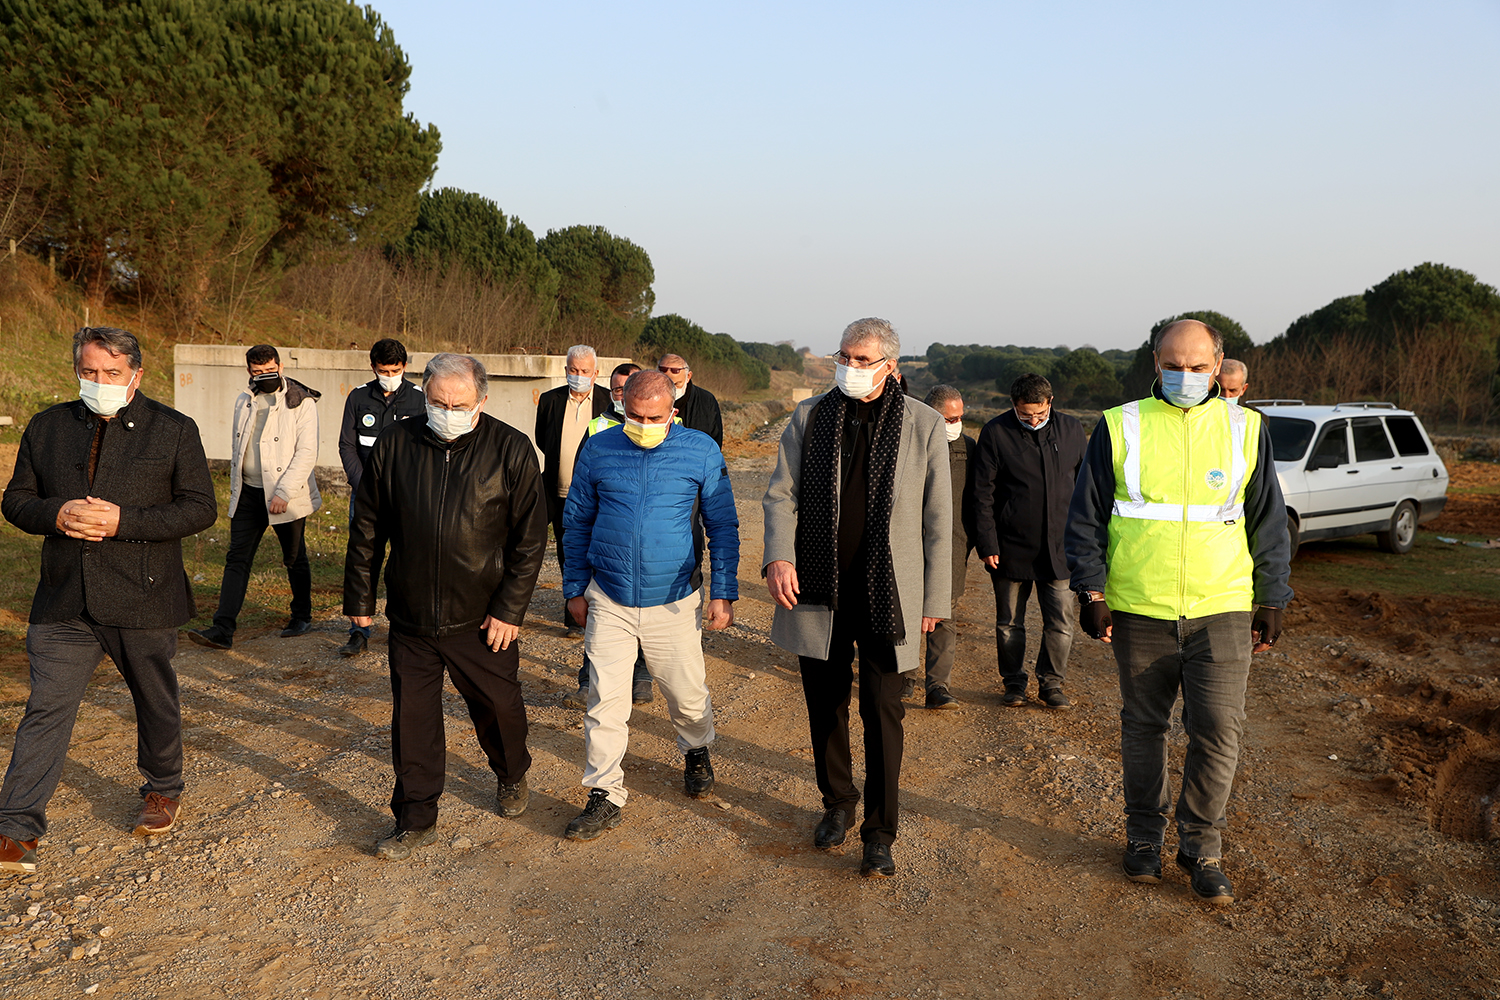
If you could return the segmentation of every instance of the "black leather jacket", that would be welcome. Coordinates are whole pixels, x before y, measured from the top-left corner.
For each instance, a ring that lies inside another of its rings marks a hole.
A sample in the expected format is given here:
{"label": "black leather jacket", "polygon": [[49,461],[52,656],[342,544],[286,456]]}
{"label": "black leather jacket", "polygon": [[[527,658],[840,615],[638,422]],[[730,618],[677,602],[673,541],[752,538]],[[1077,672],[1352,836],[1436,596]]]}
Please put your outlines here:
{"label": "black leather jacket", "polygon": [[522,624],[542,562],[548,529],[536,453],[525,434],[483,413],[476,428],[449,444],[438,439],[422,420],[401,420],[382,431],[372,449],[356,499],[346,558],[344,612],[350,616],[374,615],[376,583],[371,572],[377,523],[390,540],[391,550],[386,572],[387,614],[394,629],[416,636],[443,637],[478,628],[488,614],[513,626]]}

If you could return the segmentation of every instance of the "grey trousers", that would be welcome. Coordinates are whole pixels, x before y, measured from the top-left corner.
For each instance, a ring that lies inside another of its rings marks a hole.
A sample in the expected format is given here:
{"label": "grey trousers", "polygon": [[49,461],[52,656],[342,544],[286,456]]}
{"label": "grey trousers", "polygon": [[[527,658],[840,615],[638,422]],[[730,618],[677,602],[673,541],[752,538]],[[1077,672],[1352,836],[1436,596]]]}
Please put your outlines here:
{"label": "grey trousers", "polygon": [[1237,766],[1252,645],[1250,611],[1225,613],[1197,619],[1160,620],[1123,612],[1112,612],[1112,645],[1117,661],[1122,702],[1121,738],[1127,841],[1163,844],[1169,804],[1168,741],[1172,710],[1180,690],[1183,700],[1183,722],[1188,741],[1176,813],[1179,851],[1190,857],[1222,858],[1222,831],[1227,825],[1226,808]]}
{"label": "grey trousers", "polygon": [[46,832],[46,807],[59,784],[78,711],[92,675],[106,654],[113,660],[131,691],[137,720],[137,764],[144,781],[139,794],[154,792],[176,800],[183,792],[183,755],[178,682],[171,662],[177,648],[177,629],[127,629],[101,625],[86,616],[62,622],[30,625],[27,634],[31,694],[16,734],[12,757],[0,790],[0,834],[19,840],[35,839]]}
{"label": "grey trousers", "polygon": [[991,574],[996,600],[996,633],[998,669],[1006,689],[1024,690],[1027,686],[1025,617],[1028,599],[1035,588],[1043,623],[1042,643],[1036,658],[1035,669],[1040,691],[1060,688],[1064,682],[1072,643],[1074,599],[1066,579],[1049,581],[1013,580]]}

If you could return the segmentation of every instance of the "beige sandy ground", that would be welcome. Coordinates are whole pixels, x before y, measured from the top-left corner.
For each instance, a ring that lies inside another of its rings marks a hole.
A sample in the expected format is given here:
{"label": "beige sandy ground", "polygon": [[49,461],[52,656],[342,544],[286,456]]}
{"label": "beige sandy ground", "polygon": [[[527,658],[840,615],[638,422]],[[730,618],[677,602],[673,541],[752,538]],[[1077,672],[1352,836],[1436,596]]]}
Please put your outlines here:
{"label": "beige sandy ground", "polygon": [[[560,705],[582,651],[557,625],[561,602],[555,566],[547,569],[522,641],[522,670],[531,724],[533,804],[517,821],[492,813],[494,787],[457,696],[449,691],[449,781],[438,842],[404,864],[373,859],[372,841],[389,826],[389,699],[383,640],[354,662],[335,656],[344,623],[329,619],[303,640],[250,635],[229,655],[184,644],[177,661],[184,689],[189,791],[179,832],[153,843],[129,835],[136,804],[130,698],[117,675],[102,669],[83,709],[36,876],[0,875],[0,997],[205,997],[1479,997],[1500,995],[1500,888],[1490,794],[1500,776],[1499,647],[1488,630],[1454,626],[1429,607],[1430,632],[1390,634],[1390,609],[1355,595],[1329,595],[1294,608],[1286,640],[1254,663],[1244,755],[1231,808],[1226,864],[1240,899],[1226,912],[1200,904],[1175,870],[1156,888],[1128,884],[1117,871],[1121,833],[1116,682],[1107,648],[1081,642],[1074,651],[1071,713],[998,707],[988,583],[974,563],[959,614],[964,636],[955,684],[961,712],[909,711],[898,876],[886,881],[859,879],[857,848],[823,855],[809,843],[819,807],[794,659],[766,642],[770,610],[758,578],[761,495],[770,459],[733,461],[744,541],[737,626],[705,641],[718,724],[716,796],[696,802],[681,794],[681,763],[661,701],[636,710],[627,767],[632,796],[622,827],[587,845],[561,839],[583,800],[581,715]],[[16,684],[0,693],[0,740],[8,748],[26,693]]]}

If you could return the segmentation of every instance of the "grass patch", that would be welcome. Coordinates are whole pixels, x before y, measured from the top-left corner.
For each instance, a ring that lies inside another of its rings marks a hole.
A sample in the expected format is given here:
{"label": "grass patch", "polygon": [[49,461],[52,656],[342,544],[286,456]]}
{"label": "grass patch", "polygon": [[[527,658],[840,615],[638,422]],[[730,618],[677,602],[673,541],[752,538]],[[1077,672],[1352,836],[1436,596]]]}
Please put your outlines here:
{"label": "grass patch", "polygon": [[1479,549],[1463,543],[1485,541],[1484,536],[1447,534],[1442,536],[1460,539],[1456,545],[1440,542],[1436,533],[1421,530],[1411,551],[1401,556],[1381,551],[1372,535],[1305,544],[1292,563],[1291,582],[1294,589],[1300,585],[1310,587],[1338,587],[1413,598],[1450,596],[1500,602],[1500,549]]}
{"label": "grass patch", "polygon": [[[42,537],[27,534],[7,522],[0,522],[0,563],[11,569],[0,577],[0,656],[24,653],[25,635],[31,603],[39,578]],[[307,519],[306,539],[312,571],[314,620],[341,613],[344,563],[347,540],[348,499],[344,497],[324,495],[322,508]],[[209,624],[217,607],[229,537],[229,478],[227,470],[212,474],[221,515],[211,528],[183,540],[184,565],[192,583],[198,615],[187,627],[194,628]],[[289,616],[290,590],[275,533],[268,528],[257,551],[246,599],[238,621],[240,636],[270,627],[280,628]]]}

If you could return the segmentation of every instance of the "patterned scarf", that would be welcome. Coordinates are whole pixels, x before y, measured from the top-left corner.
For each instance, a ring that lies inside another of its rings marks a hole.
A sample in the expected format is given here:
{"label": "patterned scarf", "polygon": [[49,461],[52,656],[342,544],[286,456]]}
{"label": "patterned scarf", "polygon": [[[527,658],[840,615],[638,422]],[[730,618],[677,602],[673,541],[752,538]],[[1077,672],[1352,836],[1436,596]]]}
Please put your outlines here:
{"label": "patterned scarf", "polygon": [[[837,544],[841,445],[848,414],[855,403],[836,388],[828,392],[811,413],[801,469],[796,536],[797,570],[800,588],[799,603],[827,606],[837,611],[839,582]],[[888,377],[877,403],[873,437],[866,466],[867,494],[865,543],[870,631],[896,645],[905,643],[905,632],[893,566],[889,531],[905,397],[894,377]]]}

